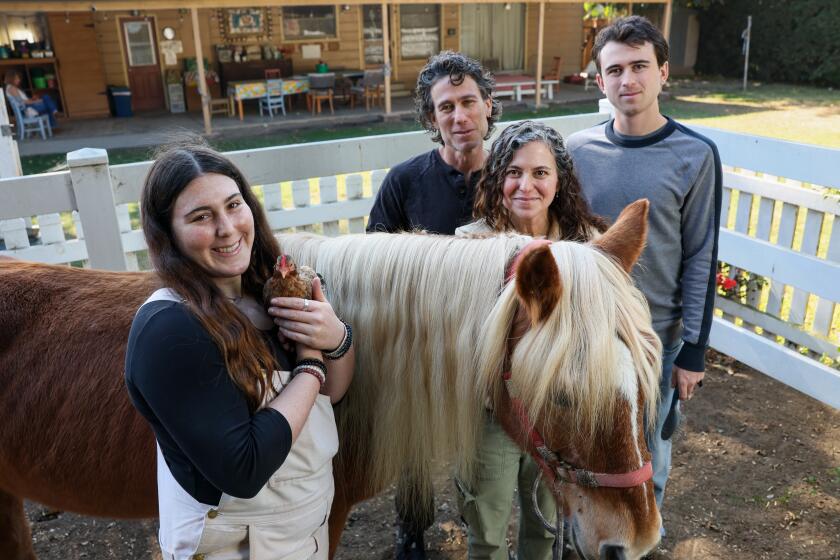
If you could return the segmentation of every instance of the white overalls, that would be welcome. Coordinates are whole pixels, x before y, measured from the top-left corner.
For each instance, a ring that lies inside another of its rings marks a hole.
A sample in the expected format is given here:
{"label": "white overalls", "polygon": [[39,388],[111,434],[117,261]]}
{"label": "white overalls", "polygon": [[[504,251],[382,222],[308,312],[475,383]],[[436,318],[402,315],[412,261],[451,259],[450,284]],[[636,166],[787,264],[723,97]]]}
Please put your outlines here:
{"label": "white overalls", "polygon": [[[157,454],[160,525],[159,537],[164,560],[241,560],[293,560],[326,559],[328,554],[328,536],[327,521],[334,493],[332,459],[338,451],[338,437],[330,397],[319,394],[307,420],[284,462],[254,498],[242,499],[223,494],[217,507],[200,503],[187,493],[173,477],[158,446]],[[155,292],[146,302],[161,300],[182,301],[176,294],[166,288]],[[291,373],[274,371],[275,386],[285,386]]]}

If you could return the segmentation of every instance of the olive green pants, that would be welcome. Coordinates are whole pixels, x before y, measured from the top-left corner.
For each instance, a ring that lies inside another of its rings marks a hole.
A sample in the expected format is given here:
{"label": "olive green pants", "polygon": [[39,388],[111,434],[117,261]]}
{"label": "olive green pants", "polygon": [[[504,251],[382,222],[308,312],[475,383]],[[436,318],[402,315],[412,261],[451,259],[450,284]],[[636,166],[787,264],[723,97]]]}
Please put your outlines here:
{"label": "olive green pants", "polygon": [[[455,481],[461,514],[468,525],[469,559],[508,560],[506,538],[514,495],[518,487],[521,514],[518,536],[518,560],[540,560],[550,558],[554,537],[545,530],[534,512],[531,495],[533,483],[538,473],[538,467],[530,455],[523,453],[488,412],[478,453],[474,483],[470,484],[460,480]],[[555,500],[542,482],[537,495],[542,514],[553,524],[555,517]]]}

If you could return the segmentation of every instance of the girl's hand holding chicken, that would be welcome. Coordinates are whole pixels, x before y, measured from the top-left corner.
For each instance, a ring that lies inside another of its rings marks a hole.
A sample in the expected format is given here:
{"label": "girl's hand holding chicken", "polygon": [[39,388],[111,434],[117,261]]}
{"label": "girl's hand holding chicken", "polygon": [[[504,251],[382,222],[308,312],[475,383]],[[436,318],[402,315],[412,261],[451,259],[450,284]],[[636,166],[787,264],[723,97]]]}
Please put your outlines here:
{"label": "girl's hand holding chicken", "polygon": [[324,296],[319,277],[315,277],[312,281],[312,299],[296,297],[276,297],[271,299],[268,312],[274,319],[279,328],[278,332],[281,342],[290,341],[314,349],[327,352],[337,349],[343,341],[345,336],[345,325],[335,314],[330,304]]}
{"label": "girl's hand holding chicken", "polygon": [[[354,359],[352,329],[338,318],[324,295],[320,280],[313,272],[309,275],[305,267],[301,267],[303,273],[299,277],[295,272],[293,263],[288,263],[293,274],[288,274],[287,258],[281,257],[274,277],[266,289],[268,312],[278,326],[278,338],[285,344],[295,343],[298,359],[317,358],[326,357],[328,374],[321,393],[329,396],[332,403],[337,402],[345,393],[352,379]],[[308,297],[272,296],[291,293],[297,293]],[[311,291],[304,285],[311,283]]]}

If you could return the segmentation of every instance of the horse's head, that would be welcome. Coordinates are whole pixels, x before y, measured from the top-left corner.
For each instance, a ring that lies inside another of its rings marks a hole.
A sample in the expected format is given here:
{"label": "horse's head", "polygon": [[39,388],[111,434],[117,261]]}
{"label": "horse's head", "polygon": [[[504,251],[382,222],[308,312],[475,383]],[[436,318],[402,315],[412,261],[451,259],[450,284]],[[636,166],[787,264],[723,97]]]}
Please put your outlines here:
{"label": "horse's head", "polygon": [[504,368],[506,381],[487,379],[498,416],[506,430],[537,459],[571,527],[575,545],[583,558],[638,558],[658,543],[661,520],[655,503],[649,465],[650,457],[645,441],[645,422],[652,420],[656,403],[661,351],[644,298],[634,286],[628,274],[645,243],[648,201],[639,201],[628,207],[609,231],[590,245],[567,243],[532,243],[519,255],[513,265],[515,278],[506,288],[488,323],[488,329],[507,329],[508,343],[505,354],[483,356],[482,375]]}

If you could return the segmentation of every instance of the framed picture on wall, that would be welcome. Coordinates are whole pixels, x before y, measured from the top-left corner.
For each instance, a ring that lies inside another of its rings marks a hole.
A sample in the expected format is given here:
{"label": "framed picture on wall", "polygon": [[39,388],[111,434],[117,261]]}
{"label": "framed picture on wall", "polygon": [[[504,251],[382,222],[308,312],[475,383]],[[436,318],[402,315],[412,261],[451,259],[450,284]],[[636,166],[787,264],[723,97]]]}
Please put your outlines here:
{"label": "framed picture on wall", "polygon": [[272,30],[270,9],[262,8],[231,8],[227,9],[218,9],[217,14],[222,36],[226,42],[257,42],[270,39]]}

